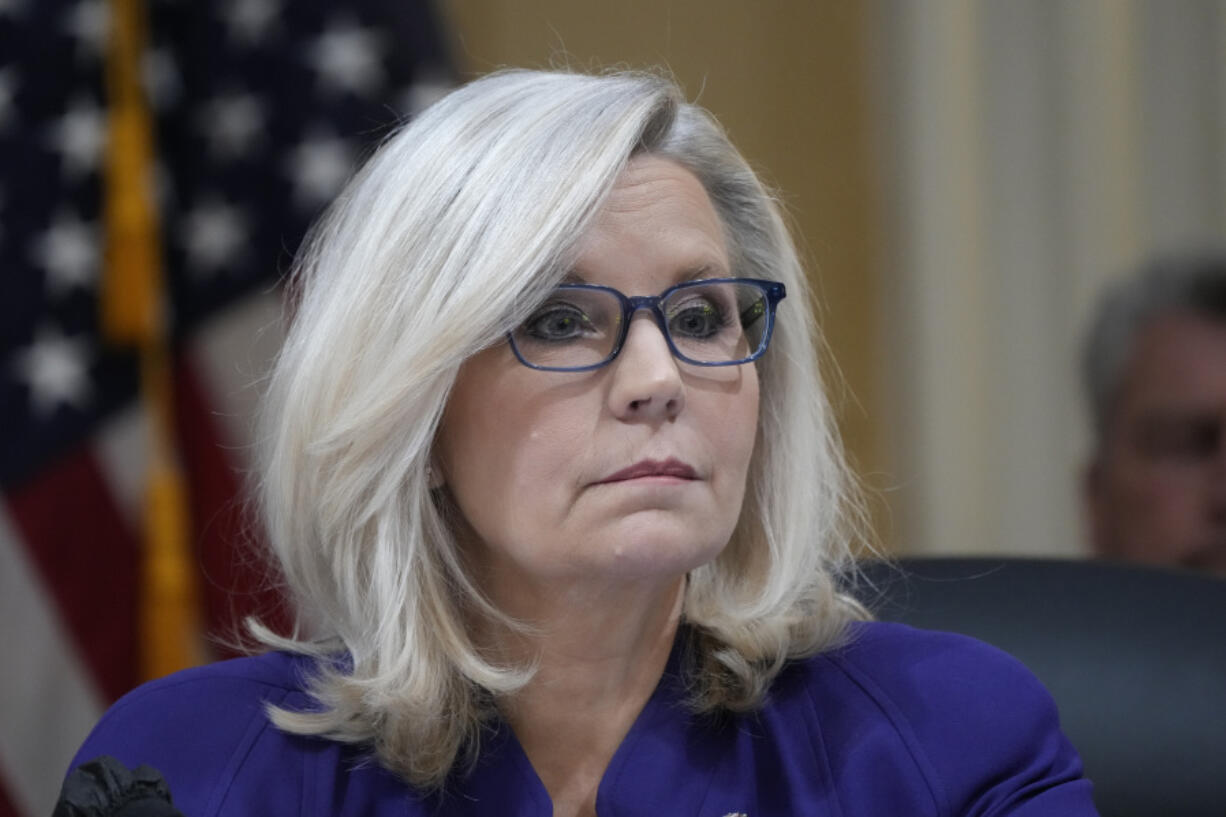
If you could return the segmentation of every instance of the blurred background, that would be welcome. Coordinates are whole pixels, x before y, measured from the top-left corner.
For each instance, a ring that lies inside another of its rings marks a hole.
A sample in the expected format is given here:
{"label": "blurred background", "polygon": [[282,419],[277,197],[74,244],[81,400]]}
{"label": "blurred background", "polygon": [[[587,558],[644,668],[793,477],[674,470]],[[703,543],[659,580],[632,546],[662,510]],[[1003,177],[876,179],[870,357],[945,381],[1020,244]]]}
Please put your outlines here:
{"label": "blurred background", "polygon": [[[48,814],[71,753],[109,701],[144,678],[227,652],[213,639],[250,611],[284,622],[239,497],[261,374],[277,347],[280,298],[276,284],[309,222],[387,129],[457,83],[501,67],[662,67],[718,118],[785,205],[811,271],[829,354],[823,362],[850,456],[866,488],[880,546],[894,553],[1085,555],[1078,485],[1089,439],[1076,373],[1079,340],[1098,289],[1157,251],[1221,245],[1226,232],[1226,3],[1219,0],[865,0],[861,2],[794,0],[478,0],[314,2],[310,0],[227,0],[206,4],[122,0],[0,1],[0,452],[0,637],[8,653],[0,689],[0,817]],[[130,180],[150,173],[152,193]]]}

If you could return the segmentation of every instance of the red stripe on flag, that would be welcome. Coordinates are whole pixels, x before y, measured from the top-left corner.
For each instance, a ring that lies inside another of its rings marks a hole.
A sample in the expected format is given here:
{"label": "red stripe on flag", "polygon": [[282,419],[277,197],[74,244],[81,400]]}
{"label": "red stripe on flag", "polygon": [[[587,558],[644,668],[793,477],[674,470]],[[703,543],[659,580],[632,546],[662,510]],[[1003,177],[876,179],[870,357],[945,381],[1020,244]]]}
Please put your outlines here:
{"label": "red stripe on flag", "polygon": [[177,367],[176,390],[180,450],[188,480],[195,547],[203,575],[201,588],[207,632],[229,643],[241,636],[243,619],[256,614],[265,624],[284,633],[289,617],[264,555],[268,552],[255,524],[246,512],[238,466],[244,460],[236,455],[234,445],[224,445],[214,411],[189,358],[183,358]]}
{"label": "red stripe on flag", "polygon": [[101,692],[111,701],[130,689],[136,682],[136,638],[140,548],[137,540],[123,518],[88,446],[84,446],[48,467],[7,497],[12,517],[49,594],[54,598],[62,619]]}

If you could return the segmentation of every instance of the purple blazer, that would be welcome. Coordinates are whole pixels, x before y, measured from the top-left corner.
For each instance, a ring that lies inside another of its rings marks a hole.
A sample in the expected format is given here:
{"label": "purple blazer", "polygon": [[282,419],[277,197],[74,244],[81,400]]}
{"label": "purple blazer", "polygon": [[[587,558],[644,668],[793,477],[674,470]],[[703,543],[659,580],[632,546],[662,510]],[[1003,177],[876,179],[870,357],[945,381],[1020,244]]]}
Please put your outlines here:
{"label": "purple blazer", "polygon": [[[1079,817],[1096,814],[1078,756],[1061,732],[1054,703],[1038,681],[1016,660],[989,646],[962,636],[914,630],[895,623],[856,624],[849,645],[788,666],[779,676],[764,707],[753,714],[714,719],[693,716],[684,706],[676,648],[662,680],[612,759],[598,789],[597,810],[601,817],[773,816],[916,817],[923,815],[1015,815],[1019,817]],[[443,792],[426,795],[413,789],[355,749],[333,741],[283,734],[266,719],[263,704],[310,709],[302,682],[310,661],[280,652],[183,671],[134,690],[107,712],[76,756],[73,766],[107,753],[132,767],[145,762],[164,772],[177,806],[187,817],[394,817],[425,815],[551,815],[551,801],[510,729],[500,725],[484,743],[472,773],[458,774]]]}

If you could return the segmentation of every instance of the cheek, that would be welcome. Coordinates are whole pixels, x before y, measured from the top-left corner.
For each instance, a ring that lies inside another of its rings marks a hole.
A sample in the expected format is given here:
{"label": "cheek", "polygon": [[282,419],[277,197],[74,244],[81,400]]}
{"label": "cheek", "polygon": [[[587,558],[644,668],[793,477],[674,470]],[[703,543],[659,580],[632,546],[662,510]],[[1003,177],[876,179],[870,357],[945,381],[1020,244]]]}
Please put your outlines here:
{"label": "cheek", "polygon": [[1136,462],[1125,474],[1115,498],[1116,512],[1124,525],[1131,528],[1139,535],[1164,539],[1170,539],[1189,526],[1197,524],[1201,514],[1203,492],[1196,475],[1187,469]]}
{"label": "cheek", "polygon": [[747,377],[741,392],[725,414],[727,421],[727,438],[737,440],[739,453],[744,457],[746,468],[752,455],[757,435],[760,405],[759,383],[755,369],[749,369],[753,376]]}
{"label": "cheek", "polygon": [[753,454],[758,431],[759,403],[759,387],[756,375],[745,379],[740,388],[735,394],[712,396],[716,399],[704,402],[702,423],[718,472],[725,477],[718,486],[723,501],[732,501],[734,493],[740,495],[743,490],[745,479]]}
{"label": "cheek", "polygon": [[1150,499],[1157,512],[1180,519],[1191,519],[1196,517],[1205,497],[1205,482],[1204,475],[1194,468],[1157,469],[1149,481]]}
{"label": "cheek", "polygon": [[1125,481],[1129,492],[1138,497],[1154,502],[1167,503],[1181,499],[1196,482],[1195,475],[1191,469],[1156,462],[1141,456],[1135,456],[1124,472]]}
{"label": "cheek", "polygon": [[439,436],[436,457],[448,487],[473,530],[488,543],[555,516],[563,506],[567,488],[571,484],[575,458],[583,440],[590,438],[590,431],[565,412],[539,412],[523,401],[509,399],[485,402],[480,408],[468,404],[462,412],[449,412]]}

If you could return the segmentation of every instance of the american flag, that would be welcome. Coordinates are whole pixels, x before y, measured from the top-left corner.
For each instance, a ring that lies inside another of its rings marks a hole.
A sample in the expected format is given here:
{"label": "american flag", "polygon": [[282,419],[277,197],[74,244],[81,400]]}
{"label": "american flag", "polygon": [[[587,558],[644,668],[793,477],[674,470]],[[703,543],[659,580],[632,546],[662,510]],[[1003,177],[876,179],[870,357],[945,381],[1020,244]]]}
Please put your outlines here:
{"label": "american flag", "polygon": [[[99,319],[108,102],[104,65],[117,0],[0,0],[0,481],[0,817],[49,815],[69,758],[106,705],[141,680],[138,617],[144,535],[141,520],[149,420],[135,352],[108,344]],[[209,0],[147,0],[144,10],[149,40],[141,62],[144,88],[155,120],[157,200],[167,303],[171,317],[178,455],[186,470],[191,542],[206,630],[225,635],[250,611],[278,616],[275,594],[266,585],[239,496],[250,412],[263,366],[277,347],[278,281],[307,227],[377,140],[444,90],[451,78],[428,0]]]}

